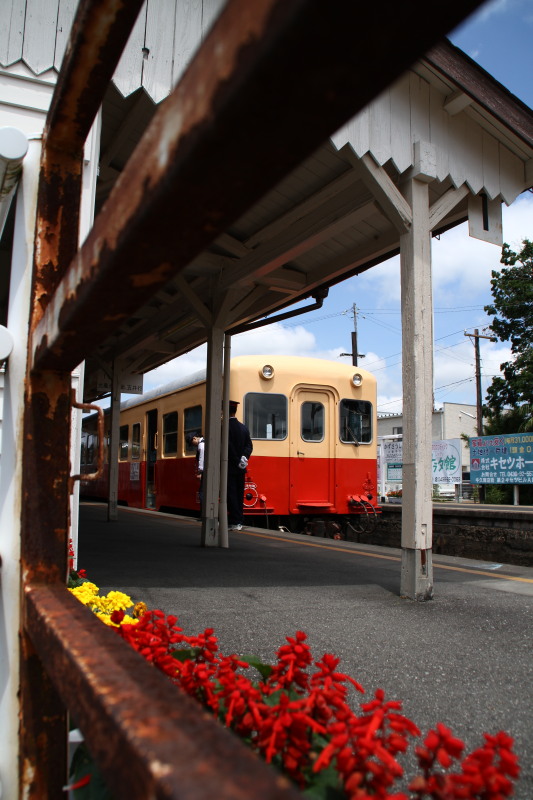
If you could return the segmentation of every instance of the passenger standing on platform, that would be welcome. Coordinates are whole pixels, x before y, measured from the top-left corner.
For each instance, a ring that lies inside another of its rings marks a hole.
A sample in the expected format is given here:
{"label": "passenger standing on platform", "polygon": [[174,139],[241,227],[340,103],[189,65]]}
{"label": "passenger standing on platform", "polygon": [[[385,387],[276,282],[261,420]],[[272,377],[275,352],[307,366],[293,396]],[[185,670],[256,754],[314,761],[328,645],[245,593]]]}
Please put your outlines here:
{"label": "passenger standing on platform", "polygon": [[253,447],[248,428],[235,417],[239,403],[235,401],[229,401],[229,408],[228,468],[227,489],[228,530],[241,530],[244,521],[243,508],[245,477],[246,469]]}
{"label": "passenger standing on platform", "polygon": [[188,433],[186,437],[186,442],[189,447],[196,447],[196,476],[200,482],[198,492],[200,503],[201,505],[203,501],[203,478],[205,449],[205,440],[199,433]]}

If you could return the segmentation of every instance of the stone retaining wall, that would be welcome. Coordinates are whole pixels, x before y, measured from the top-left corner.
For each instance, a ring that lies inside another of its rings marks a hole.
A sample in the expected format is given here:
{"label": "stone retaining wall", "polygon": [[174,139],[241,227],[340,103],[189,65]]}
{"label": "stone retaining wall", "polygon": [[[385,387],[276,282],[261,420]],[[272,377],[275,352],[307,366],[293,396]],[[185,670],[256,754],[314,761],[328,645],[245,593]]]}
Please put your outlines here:
{"label": "stone retaining wall", "polygon": [[[522,531],[514,519],[513,525],[506,524],[504,519],[495,520],[494,514],[488,519],[471,517],[459,524],[457,520],[457,515],[441,514],[435,509],[433,527],[433,549],[434,553],[497,562],[533,567],[533,531],[525,520]],[[401,547],[401,507],[396,506],[388,509],[385,504],[373,534],[358,533],[353,539],[364,543],[395,547]]]}

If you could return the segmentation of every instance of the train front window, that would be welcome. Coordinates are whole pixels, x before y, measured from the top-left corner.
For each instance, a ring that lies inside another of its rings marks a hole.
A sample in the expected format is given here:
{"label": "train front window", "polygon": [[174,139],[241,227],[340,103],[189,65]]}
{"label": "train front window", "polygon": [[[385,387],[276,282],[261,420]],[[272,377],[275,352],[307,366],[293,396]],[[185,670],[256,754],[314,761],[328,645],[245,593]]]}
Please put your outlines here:
{"label": "train front window", "polygon": [[127,460],[128,456],[128,448],[129,426],[125,425],[126,426],[120,426],[119,441],[119,461]]}
{"label": "train front window", "polygon": [[340,403],[340,440],[345,443],[366,444],[372,442],[372,404],[367,401],[344,399]]}
{"label": "train front window", "polygon": [[252,439],[273,440],[284,440],[287,435],[287,400],[286,396],[279,394],[248,393],[245,397],[244,404],[244,421],[249,430]]}
{"label": "train front window", "polygon": [[140,431],[141,427],[140,423],[136,423],[132,425],[132,432],[131,455],[132,459],[140,459]]}
{"label": "train front window", "polygon": [[176,455],[177,453],[178,431],[178,415],[176,411],[163,415],[163,456]]}
{"label": "train front window", "polygon": [[316,442],[323,441],[325,430],[325,412],[323,404],[319,402],[306,401],[302,403],[301,410],[301,437],[304,441],[311,442]]}

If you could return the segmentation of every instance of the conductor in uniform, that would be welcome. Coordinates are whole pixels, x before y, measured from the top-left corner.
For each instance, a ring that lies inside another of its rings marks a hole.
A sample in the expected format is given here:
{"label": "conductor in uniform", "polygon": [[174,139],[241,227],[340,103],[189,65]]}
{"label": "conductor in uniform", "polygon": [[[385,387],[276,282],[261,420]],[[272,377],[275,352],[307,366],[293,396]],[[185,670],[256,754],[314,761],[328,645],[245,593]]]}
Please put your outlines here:
{"label": "conductor in uniform", "polygon": [[246,469],[253,447],[248,428],[235,417],[239,403],[235,401],[229,401],[228,468],[227,489],[228,530],[241,530],[244,521],[243,508],[245,477]]}

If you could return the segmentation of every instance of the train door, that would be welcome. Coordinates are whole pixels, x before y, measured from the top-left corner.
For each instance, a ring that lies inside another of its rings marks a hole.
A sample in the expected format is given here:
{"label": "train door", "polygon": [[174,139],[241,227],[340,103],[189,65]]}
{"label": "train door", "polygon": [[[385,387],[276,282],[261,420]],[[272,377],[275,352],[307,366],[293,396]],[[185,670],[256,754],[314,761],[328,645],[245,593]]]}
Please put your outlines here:
{"label": "train door", "polygon": [[334,512],[335,478],[334,450],[335,446],[335,426],[334,422],[335,402],[333,394],[329,390],[296,387],[291,397],[290,410],[290,497],[291,513],[318,513]]}
{"label": "train door", "polygon": [[156,469],[158,436],[158,412],[156,408],[146,412],[147,449],[146,460],[146,499],[145,504],[147,508],[156,508]]}

